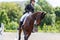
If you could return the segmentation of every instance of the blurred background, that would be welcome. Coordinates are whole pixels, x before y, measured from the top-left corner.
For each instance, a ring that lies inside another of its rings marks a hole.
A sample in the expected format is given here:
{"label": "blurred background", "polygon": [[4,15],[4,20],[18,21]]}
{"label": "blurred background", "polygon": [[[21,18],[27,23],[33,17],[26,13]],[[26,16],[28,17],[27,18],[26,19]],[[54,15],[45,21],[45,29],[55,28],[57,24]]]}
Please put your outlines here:
{"label": "blurred background", "polygon": [[[23,14],[25,6],[29,3],[29,0],[0,0],[0,23],[3,23],[4,25],[4,32],[16,32],[19,25],[18,26],[19,22],[19,21],[21,17]],[[48,32],[59,33],[60,31],[60,1],[58,0],[36,0],[35,8],[35,12],[39,11],[43,11],[47,13],[47,14],[43,20],[42,20],[40,25],[37,27],[36,27],[39,33],[40,32]]]}

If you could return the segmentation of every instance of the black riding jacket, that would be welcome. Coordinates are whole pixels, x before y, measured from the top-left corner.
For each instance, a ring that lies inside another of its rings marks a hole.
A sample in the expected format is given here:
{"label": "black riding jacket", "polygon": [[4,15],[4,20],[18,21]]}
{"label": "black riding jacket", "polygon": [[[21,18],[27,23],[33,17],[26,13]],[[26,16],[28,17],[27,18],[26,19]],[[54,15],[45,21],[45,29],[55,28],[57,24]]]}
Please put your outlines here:
{"label": "black riding jacket", "polygon": [[25,10],[24,15],[26,12],[30,12],[34,13],[34,9],[33,5],[29,4],[25,7]]}

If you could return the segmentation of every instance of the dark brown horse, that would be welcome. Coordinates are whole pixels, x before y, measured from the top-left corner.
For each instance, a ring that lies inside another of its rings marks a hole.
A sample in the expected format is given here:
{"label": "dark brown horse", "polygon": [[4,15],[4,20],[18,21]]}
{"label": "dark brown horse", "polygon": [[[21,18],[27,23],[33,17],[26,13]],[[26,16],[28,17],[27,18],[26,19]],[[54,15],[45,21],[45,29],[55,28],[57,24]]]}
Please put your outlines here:
{"label": "dark brown horse", "polygon": [[21,38],[21,33],[23,29],[24,35],[24,40],[28,40],[29,36],[30,36],[34,26],[34,22],[36,19],[36,24],[39,25],[40,24],[42,19],[45,17],[45,13],[43,12],[38,12],[34,13],[26,18],[26,19],[23,25],[20,26],[19,33],[19,39],[18,40],[22,39]]}

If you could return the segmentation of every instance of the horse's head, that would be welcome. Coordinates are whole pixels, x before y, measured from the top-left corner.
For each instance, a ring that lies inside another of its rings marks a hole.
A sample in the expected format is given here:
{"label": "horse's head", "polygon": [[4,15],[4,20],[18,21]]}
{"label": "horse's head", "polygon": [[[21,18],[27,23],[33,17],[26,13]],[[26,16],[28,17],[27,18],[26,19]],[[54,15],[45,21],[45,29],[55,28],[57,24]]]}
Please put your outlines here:
{"label": "horse's head", "polygon": [[36,19],[36,24],[39,25],[40,24],[42,19],[45,17],[46,13],[44,12],[37,12]]}

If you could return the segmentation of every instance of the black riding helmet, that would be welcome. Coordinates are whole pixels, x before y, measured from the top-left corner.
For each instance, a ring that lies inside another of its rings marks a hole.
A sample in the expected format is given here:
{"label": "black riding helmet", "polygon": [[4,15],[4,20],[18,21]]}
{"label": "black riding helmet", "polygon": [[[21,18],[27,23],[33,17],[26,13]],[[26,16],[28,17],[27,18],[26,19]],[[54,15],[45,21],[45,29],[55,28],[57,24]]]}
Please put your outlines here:
{"label": "black riding helmet", "polygon": [[32,1],[35,2],[35,0],[30,0],[30,4]]}

